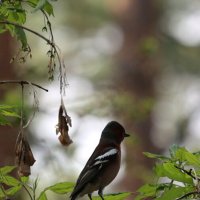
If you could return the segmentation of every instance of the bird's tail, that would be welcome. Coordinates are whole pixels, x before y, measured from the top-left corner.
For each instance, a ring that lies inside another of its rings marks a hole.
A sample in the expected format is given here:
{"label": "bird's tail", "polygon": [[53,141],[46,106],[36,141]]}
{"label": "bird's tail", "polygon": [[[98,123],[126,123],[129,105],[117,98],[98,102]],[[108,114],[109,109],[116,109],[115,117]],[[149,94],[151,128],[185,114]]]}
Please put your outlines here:
{"label": "bird's tail", "polygon": [[70,196],[70,200],[75,200],[77,198],[78,194],[73,192],[72,193]]}

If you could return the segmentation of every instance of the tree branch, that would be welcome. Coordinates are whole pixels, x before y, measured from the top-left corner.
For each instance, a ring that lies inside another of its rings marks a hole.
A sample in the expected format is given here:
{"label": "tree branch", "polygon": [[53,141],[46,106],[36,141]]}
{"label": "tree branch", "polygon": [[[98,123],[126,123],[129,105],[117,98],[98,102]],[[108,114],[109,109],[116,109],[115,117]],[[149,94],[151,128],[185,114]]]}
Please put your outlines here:
{"label": "tree branch", "polygon": [[0,81],[0,84],[7,84],[11,83],[23,85],[26,84],[30,84],[34,86],[39,88],[40,89],[44,90],[44,91],[48,92],[48,89],[46,89],[43,87],[39,85],[28,81],[25,81],[21,80],[23,81],[15,80],[6,80],[4,81]]}
{"label": "tree branch", "polygon": [[55,44],[53,43],[48,39],[39,33],[31,29],[17,23],[13,22],[11,22],[6,20],[4,21],[0,21],[0,24],[8,24],[21,28],[34,34],[46,41],[47,43],[54,47],[55,47]]}
{"label": "tree branch", "polygon": [[58,60],[60,71],[60,78],[59,76],[60,82],[60,91],[61,95],[63,92],[65,95],[65,89],[66,83],[65,76],[65,72],[63,72],[65,67],[64,63],[61,58],[60,54],[60,50],[58,46],[54,43],[54,39],[52,31],[50,22],[46,14],[42,9],[42,11],[44,15],[47,20],[47,23],[50,31],[51,39],[52,40],[50,40],[39,33],[35,31],[20,24],[14,22],[6,21],[8,20],[0,21],[0,24],[8,24],[21,28],[34,34],[46,41],[54,50],[56,54]]}
{"label": "tree branch", "polygon": [[183,168],[179,167],[175,165],[176,168],[182,171],[191,177],[195,180],[196,180],[200,181],[200,179],[199,178],[194,176],[192,173],[192,169],[191,169],[188,171]]}

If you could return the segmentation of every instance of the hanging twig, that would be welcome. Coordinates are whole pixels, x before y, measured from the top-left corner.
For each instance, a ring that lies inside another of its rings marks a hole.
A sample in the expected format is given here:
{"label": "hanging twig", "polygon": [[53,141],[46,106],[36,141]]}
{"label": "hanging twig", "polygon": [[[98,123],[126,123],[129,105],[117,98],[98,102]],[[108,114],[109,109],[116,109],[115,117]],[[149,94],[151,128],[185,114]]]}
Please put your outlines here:
{"label": "hanging twig", "polygon": [[20,127],[20,131],[22,134],[23,136],[23,117],[24,103],[24,86],[21,82],[21,116]]}
{"label": "hanging twig", "polygon": [[33,94],[34,101],[33,99],[34,103],[33,104],[33,113],[26,124],[23,126],[23,130],[24,129],[29,126],[29,125],[32,121],[36,113],[37,110],[38,112],[38,106],[39,102],[36,94],[36,91],[33,86],[31,82],[29,82],[29,84],[32,90]]}
{"label": "hanging twig", "polygon": [[[58,59],[59,65],[60,77],[59,75],[60,83],[60,95],[65,94],[65,86],[67,85],[66,76],[65,65],[63,59],[61,55],[61,51],[59,47],[56,45],[55,44],[56,50],[56,54]],[[56,44],[54,42],[54,38],[52,29],[51,24],[47,15],[45,11],[43,10],[41,10],[47,21],[47,25],[49,29],[50,34],[52,43]]]}
{"label": "hanging twig", "polygon": [[71,119],[67,113],[66,107],[65,107],[62,95],[61,96],[61,105],[65,116],[68,124],[69,124],[70,127],[72,127],[72,124]]}
{"label": "hanging twig", "polygon": [[42,10],[40,11],[42,11],[44,15],[47,20],[47,24],[49,28],[50,32],[51,38],[50,40],[39,33],[35,31],[20,24],[14,22],[6,21],[8,20],[0,21],[0,24],[7,24],[15,26],[19,28],[21,28],[34,34],[46,41],[53,49],[57,57],[59,65],[60,77],[59,75],[60,83],[60,92],[61,94],[65,94],[65,86],[67,85],[65,76],[66,74],[62,71],[65,69],[65,65],[63,61],[63,59],[61,59],[61,52],[58,46],[55,44],[52,30],[50,21],[49,21],[48,17],[44,11]]}

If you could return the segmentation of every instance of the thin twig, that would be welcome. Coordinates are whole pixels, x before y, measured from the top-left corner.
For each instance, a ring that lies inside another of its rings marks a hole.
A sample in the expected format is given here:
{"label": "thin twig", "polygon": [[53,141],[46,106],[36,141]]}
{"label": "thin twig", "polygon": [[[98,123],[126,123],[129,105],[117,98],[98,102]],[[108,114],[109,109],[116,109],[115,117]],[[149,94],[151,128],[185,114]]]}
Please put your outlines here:
{"label": "thin twig", "polygon": [[21,82],[21,116],[20,127],[22,135],[23,135],[23,118],[24,118],[23,114],[24,110],[23,112],[24,108],[24,86]]}
{"label": "thin twig", "polygon": [[196,191],[192,192],[190,192],[178,198],[176,198],[176,200],[180,200],[190,196],[193,195],[200,194]]}
{"label": "thin twig", "polygon": [[38,103],[39,105],[36,93],[36,91],[31,83],[29,82],[31,88],[33,93],[34,98],[33,102],[34,100],[33,106],[33,110],[34,108],[32,116],[30,117],[28,121],[23,127],[23,129],[27,128],[34,118],[34,117],[36,113],[37,110],[38,112]]}
{"label": "thin twig", "polygon": [[41,10],[45,17],[47,21],[47,24],[49,28],[51,39],[52,43],[56,45],[53,47],[57,56],[58,61],[59,65],[60,75],[60,95],[65,94],[65,86],[67,85],[66,82],[66,78],[65,65],[62,57],[61,56],[61,51],[59,47],[55,44],[54,39],[53,33],[50,21],[48,17],[48,16],[45,11],[41,9]]}
{"label": "thin twig", "polygon": [[40,89],[44,90],[44,91],[48,92],[48,89],[46,89],[43,87],[39,85],[28,81],[25,81],[21,80],[23,81],[13,80],[6,80],[4,81],[0,81],[0,84],[15,83],[22,85],[26,84],[30,84],[39,88]]}
{"label": "thin twig", "polygon": [[197,177],[192,174],[192,169],[191,169],[188,171],[183,168],[179,167],[175,165],[176,168],[182,171],[191,177],[195,180],[196,180],[200,181],[200,178]]}
{"label": "thin twig", "polygon": [[29,196],[31,200],[33,200],[33,196],[32,198],[31,194],[24,184],[22,184],[23,188],[25,189]]}
{"label": "thin twig", "polygon": [[15,26],[19,28],[21,28],[34,34],[46,41],[46,42],[52,46],[56,47],[55,46],[55,44],[47,38],[42,35],[39,33],[31,29],[17,23],[8,21],[6,20],[2,21],[0,21],[0,24],[9,24]]}
{"label": "thin twig", "polygon": [[70,117],[67,113],[67,111],[65,107],[62,95],[61,93],[61,105],[64,112],[65,116],[67,120],[67,124],[68,123],[71,128],[72,126],[72,122]]}

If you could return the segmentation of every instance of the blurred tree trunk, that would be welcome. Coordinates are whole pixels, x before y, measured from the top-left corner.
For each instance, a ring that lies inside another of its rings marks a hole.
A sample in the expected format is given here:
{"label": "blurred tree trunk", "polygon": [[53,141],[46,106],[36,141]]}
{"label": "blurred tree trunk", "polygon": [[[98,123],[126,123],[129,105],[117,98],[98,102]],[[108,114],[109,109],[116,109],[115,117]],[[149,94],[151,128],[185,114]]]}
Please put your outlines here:
{"label": "blurred tree trunk", "polygon": [[[16,78],[13,66],[9,63],[13,55],[13,50],[14,46],[13,44],[13,40],[9,34],[5,33],[0,35],[0,47],[1,45],[0,54],[0,63],[1,67],[0,76],[0,80],[11,80]],[[8,126],[0,126],[0,166],[5,165],[13,165],[14,163],[14,148],[16,137],[16,128]],[[5,104],[4,99],[5,94],[11,87],[13,90],[13,85],[0,85],[0,104]]]}
{"label": "blurred tree trunk", "polygon": [[[156,1],[140,0],[128,0],[124,1],[122,0],[117,3],[117,10],[115,5],[114,13],[117,17],[118,23],[121,27],[124,37],[124,41],[121,50],[118,54],[116,60],[117,70],[114,75],[113,79],[119,96],[126,95],[128,94],[130,105],[126,105],[128,112],[126,112],[115,107],[114,111],[115,115],[123,119],[127,124],[125,125],[128,133],[129,132],[133,133],[132,138],[127,143],[126,150],[126,154],[127,172],[119,187],[131,191],[136,191],[147,178],[149,174],[149,171],[152,167],[152,163],[150,159],[145,158],[142,152],[146,151],[155,152],[159,151],[152,142],[150,134],[152,125],[151,111],[151,102],[155,101],[155,95],[154,84],[158,74],[158,66],[157,61],[158,57],[156,49],[157,47],[157,41],[155,37],[156,26],[158,21],[159,13],[156,7]],[[149,104],[149,111],[145,111],[146,104]],[[135,138],[135,142],[133,143],[129,142]],[[130,112],[130,116],[125,114]],[[141,114],[144,110],[145,114]]]}

